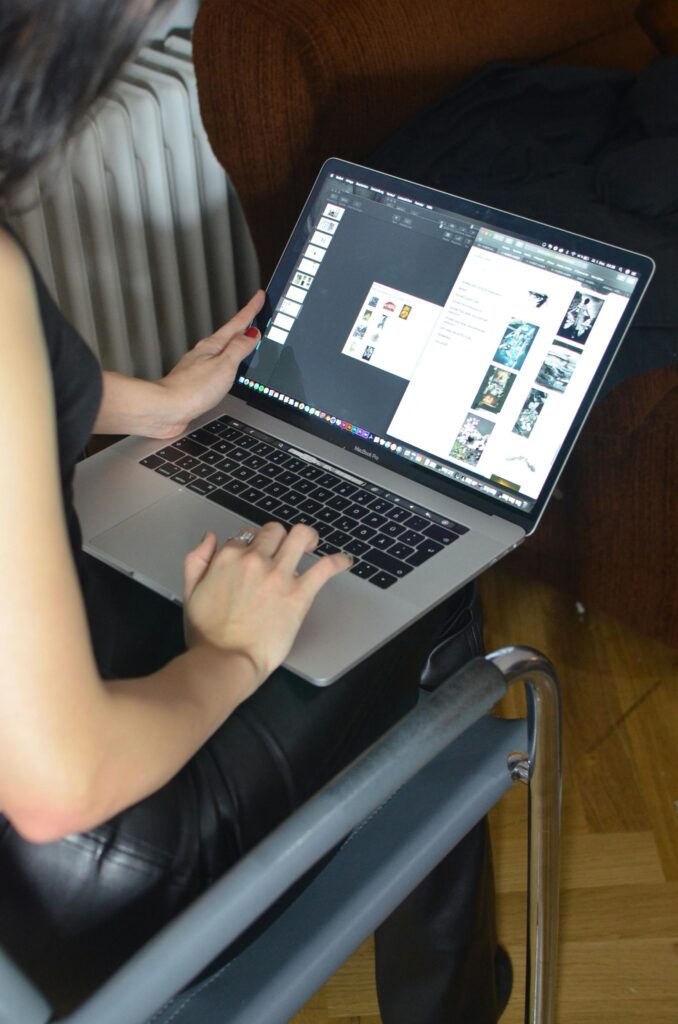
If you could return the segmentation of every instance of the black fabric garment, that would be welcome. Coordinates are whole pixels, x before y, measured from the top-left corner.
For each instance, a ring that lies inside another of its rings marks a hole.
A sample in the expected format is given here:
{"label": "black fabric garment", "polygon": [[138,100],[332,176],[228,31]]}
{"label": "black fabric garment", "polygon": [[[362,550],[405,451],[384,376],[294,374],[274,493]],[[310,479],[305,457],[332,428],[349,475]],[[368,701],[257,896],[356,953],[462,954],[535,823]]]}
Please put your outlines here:
{"label": "black fabric garment", "polygon": [[[244,704],[165,787],[95,829],[48,844],[28,844],[0,814],[0,943],[62,1013],[82,999],[176,913],[415,704],[423,666],[429,688],[478,652],[482,643],[481,612],[473,584],[438,607],[328,689],[313,688],[281,668]],[[498,1012],[495,975],[497,952],[491,860],[486,823],[480,823],[420,888],[421,907],[430,907],[429,889],[432,885],[437,914],[410,915],[405,933],[396,916],[379,930],[385,941],[378,945],[377,970],[385,1024],[413,1024],[405,995],[409,984],[402,958],[418,962],[416,981],[430,992],[426,1013],[417,1016],[418,1024],[495,1024]],[[73,465],[89,434],[101,396],[101,376],[90,352],[58,312],[39,280],[40,304],[57,399],[57,428],[66,514],[100,669],[105,678],[139,676],[156,670],[184,648],[181,612],[176,606],[83,554],[71,496]],[[428,959],[431,973],[420,970]]]}
{"label": "black fabric garment", "polygon": [[678,56],[659,59],[637,77],[621,70],[496,64],[482,69],[452,93],[412,119],[373,153],[369,162],[377,169],[646,254],[656,261],[657,271],[604,384],[604,393],[628,377],[678,361],[678,302],[675,285],[675,269],[678,264],[678,95]]}

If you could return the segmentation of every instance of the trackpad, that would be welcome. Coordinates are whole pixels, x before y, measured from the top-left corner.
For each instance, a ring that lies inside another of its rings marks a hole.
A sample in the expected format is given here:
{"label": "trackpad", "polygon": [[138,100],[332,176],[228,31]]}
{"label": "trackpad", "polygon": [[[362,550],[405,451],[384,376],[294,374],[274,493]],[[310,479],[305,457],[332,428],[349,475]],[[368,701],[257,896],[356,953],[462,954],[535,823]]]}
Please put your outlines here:
{"label": "trackpad", "polygon": [[245,525],[251,525],[241,517],[188,492],[179,491],[160,500],[117,525],[92,538],[86,547],[88,551],[130,572],[143,583],[153,586],[181,600],[183,590],[183,561],[187,553],[199,544],[206,531],[213,530],[221,545]]}

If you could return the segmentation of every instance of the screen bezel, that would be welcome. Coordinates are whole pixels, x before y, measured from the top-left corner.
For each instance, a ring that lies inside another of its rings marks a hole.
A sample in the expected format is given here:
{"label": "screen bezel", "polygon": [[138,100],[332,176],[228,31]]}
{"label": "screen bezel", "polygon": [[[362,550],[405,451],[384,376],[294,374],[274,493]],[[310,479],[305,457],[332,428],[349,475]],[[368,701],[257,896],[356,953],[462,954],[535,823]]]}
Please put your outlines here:
{"label": "screen bezel", "polygon": [[[306,222],[319,194],[332,174],[359,178],[361,183],[404,195],[416,202],[428,203],[451,214],[482,221],[486,225],[509,234],[532,236],[540,242],[587,254],[592,258],[628,268],[638,275],[638,282],[557,456],[532,509],[526,512],[440,475],[381,447],[375,447],[373,456],[369,459],[359,450],[365,441],[328,424],[311,414],[255,392],[236,380],[231,392],[253,407],[300,428],[344,450],[354,451],[368,462],[372,459],[403,476],[491,515],[499,515],[521,527],[528,533],[534,530],[625,335],[654,271],[654,262],[647,256],[466,199],[333,157],[323,164],[269,283],[263,308],[254,322],[263,335],[270,318],[288,284],[289,278],[307,242]],[[247,376],[248,359],[240,364],[238,376]]]}

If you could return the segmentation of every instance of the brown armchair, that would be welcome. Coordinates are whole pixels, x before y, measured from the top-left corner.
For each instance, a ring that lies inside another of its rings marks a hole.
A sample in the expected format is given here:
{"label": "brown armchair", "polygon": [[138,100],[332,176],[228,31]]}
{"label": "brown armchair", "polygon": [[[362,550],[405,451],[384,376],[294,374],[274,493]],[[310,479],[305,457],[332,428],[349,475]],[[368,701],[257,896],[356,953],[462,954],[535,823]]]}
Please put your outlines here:
{"label": "brown armchair", "polygon": [[[245,208],[265,276],[272,270],[322,161],[332,154],[360,161],[413,113],[452,89],[463,77],[489,61],[502,60],[619,66],[638,72],[661,52],[678,52],[678,0],[519,0],[293,0],[204,0],[194,31],[194,52],[204,122],[215,152],[231,176]],[[536,535],[512,556],[512,566],[570,590],[575,598],[614,615],[643,632],[678,643],[678,605],[675,556],[677,523],[678,371],[668,367],[621,384],[593,411],[563,478],[560,499],[552,502]]]}

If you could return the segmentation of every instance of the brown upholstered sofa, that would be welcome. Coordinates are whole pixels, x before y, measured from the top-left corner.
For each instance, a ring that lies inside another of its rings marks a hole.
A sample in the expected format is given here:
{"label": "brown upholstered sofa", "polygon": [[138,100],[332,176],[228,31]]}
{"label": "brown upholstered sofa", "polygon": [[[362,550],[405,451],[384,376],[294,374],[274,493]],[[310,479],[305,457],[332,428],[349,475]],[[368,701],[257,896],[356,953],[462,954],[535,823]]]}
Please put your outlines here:
{"label": "brown upholstered sofa", "polygon": [[[277,258],[321,162],[331,154],[359,160],[415,112],[449,91],[464,77],[486,62],[500,60],[617,66],[638,72],[661,52],[678,52],[678,0],[354,0],[204,0],[194,31],[194,51],[204,121],[215,152],[232,177],[244,205],[266,278]],[[621,384],[594,409],[563,477],[558,500],[553,500],[536,535],[511,556],[513,567],[567,589],[576,600],[609,613],[645,633],[678,643],[678,614],[676,540],[678,533],[678,370],[674,367],[654,371]]]}

